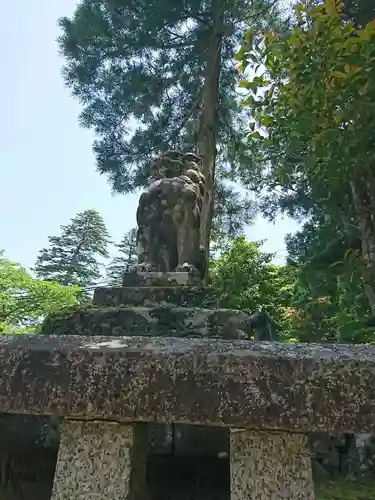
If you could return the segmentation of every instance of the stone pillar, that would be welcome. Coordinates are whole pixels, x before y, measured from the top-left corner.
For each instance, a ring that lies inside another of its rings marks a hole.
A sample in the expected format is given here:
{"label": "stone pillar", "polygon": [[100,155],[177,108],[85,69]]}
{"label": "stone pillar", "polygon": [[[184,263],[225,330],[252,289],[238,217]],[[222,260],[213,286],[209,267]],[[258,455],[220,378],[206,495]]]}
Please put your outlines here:
{"label": "stone pillar", "polygon": [[108,500],[141,499],[143,495],[145,481],[146,461],[144,441],[147,446],[147,436],[143,425],[123,425],[116,423],[100,422],[66,421],[62,424],[61,437],[51,500],[85,500],[104,499]]}
{"label": "stone pillar", "polygon": [[308,444],[307,435],[281,432],[246,430],[232,429],[230,437],[230,464],[231,486],[231,500],[314,500],[315,496],[312,475],[311,462]]}

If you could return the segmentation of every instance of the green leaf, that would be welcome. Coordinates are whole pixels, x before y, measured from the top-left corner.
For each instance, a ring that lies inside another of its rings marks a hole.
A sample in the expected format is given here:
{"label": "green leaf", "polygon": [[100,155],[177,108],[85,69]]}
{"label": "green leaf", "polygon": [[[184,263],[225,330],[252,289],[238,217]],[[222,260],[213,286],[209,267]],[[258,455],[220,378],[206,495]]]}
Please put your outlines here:
{"label": "green leaf", "polygon": [[253,29],[249,29],[245,34],[245,40],[249,46],[252,42],[255,34],[255,30]]}
{"label": "green leaf", "polygon": [[241,61],[245,58],[245,54],[246,54],[244,46],[241,46],[239,50],[235,53],[234,58],[236,61]]}

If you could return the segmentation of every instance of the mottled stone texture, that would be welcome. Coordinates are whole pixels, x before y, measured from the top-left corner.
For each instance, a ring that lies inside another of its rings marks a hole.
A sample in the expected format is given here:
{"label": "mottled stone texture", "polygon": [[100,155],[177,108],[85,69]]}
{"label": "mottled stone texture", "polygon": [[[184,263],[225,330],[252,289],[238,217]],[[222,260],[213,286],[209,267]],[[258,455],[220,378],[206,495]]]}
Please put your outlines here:
{"label": "mottled stone texture", "polygon": [[[65,421],[62,426],[62,431],[51,500],[91,500],[95,498],[110,500],[138,499],[142,497],[138,489],[138,495],[134,496],[134,490],[139,486],[138,481],[144,485],[145,477],[134,477],[133,470],[135,438],[133,427],[110,422],[97,422]],[[146,458],[144,454],[142,463],[146,464]]]}
{"label": "mottled stone texture", "polygon": [[72,418],[109,419],[126,422],[185,423],[293,431],[332,430],[352,432],[373,432],[375,428],[375,347],[369,346],[290,344],[259,342],[160,338],[146,339],[141,337],[105,338],[24,335],[26,336],[0,336],[0,363],[2,370],[0,381],[0,413],[57,414]]}
{"label": "mottled stone texture", "polygon": [[212,309],[177,307],[169,304],[156,307],[90,307],[84,310],[75,310],[52,314],[44,322],[41,329],[41,334],[96,336],[131,336],[164,337],[212,338],[235,339],[244,339],[251,335],[252,330],[249,321],[249,317],[245,312],[226,309]]}
{"label": "mottled stone texture", "polygon": [[[218,309],[218,301],[216,291],[209,287],[195,286],[184,284],[194,282],[194,276],[188,273],[140,273],[133,272],[124,274],[124,287],[100,287],[95,290],[93,301],[94,308],[83,311],[64,312],[49,317],[43,325],[42,333],[47,334],[109,335],[164,336],[226,338],[246,338],[251,332],[247,314],[243,312],[223,310]],[[149,449],[152,454],[160,454],[218,456],[228,453],[229,445],[228,430],[191,426],[166,426],[149,424]],[[128,286],[136,284],[141,286]]]}
{"label": "mottled stone texture", "polygon": [[311,463],[307,443],[307,436],[300,434],[246,430],[236,430],[231,431],[230,436],[231,500],[314,500],[314,489],[311,468]]}
{"label": "mottled stone texture", "polygon": [[161,287],[168,286],[201,286],[201,278],[194,273],[186,272],[125,272],[123,278],[123,287],[142,287],[157,286]]}
{"label": "mottled stone texture", "polygon": [[217,308],[218,302],[215,291],[209,288],[186,286],[142,286],[137,287],[99,287],[95,289],[93,300],[93,305],[103,307],[119,307],[123,306],[144,307],[153,307],[169,304],[179,307]]}

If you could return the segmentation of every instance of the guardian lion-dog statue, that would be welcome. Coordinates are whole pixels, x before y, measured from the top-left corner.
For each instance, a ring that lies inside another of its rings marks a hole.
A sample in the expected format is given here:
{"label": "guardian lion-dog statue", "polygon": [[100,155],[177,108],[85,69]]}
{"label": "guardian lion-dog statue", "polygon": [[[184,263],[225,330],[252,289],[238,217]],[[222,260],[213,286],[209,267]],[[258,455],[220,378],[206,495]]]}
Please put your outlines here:
{"label": "guardian lion-dog statue", "polygon": [[152,162],[150,169],[150,183],[148,189],[141,195],[136,215],[138,227],[137,236],[137,250],[139,262],[136,266],[137,272],[147,272],[156,271],[160,272],[181,271],[186,271],[199,274],[202,280],[206,271],[206,261],[204,249],[200,245],[200,220],[205,184],[205,178],[200,169],[200,158],[191,152],[185,154],[175,151],[167,151]]}

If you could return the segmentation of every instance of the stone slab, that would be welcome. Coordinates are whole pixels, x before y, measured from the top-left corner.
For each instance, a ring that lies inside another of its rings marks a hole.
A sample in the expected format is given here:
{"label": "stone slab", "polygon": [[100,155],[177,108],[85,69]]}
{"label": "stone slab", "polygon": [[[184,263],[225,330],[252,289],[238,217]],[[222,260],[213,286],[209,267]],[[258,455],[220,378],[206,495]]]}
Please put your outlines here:
{"label": "stone slab", "polygon": [[62,425],[61,439],[56,467],[53,489],[51,500],[90,500],[98,498],[109,500],[123,500],[131,497],[131,478],[133,458],[133,450],[135,442],[133,426],[107,422],[64,421]]}
{"label": "stone slab", "polygon": [[230,450],[231,500],[314,500],[315,498],[310,455],[308,447],[307,436],[302,434],[279,432],[271,432],[248,430],[236,430],[230,430]]}
{"label": "stone slab", "polygon": [[186,286],[167,286],[163,287],[159,286],[149,287],[144,286],[142,287],[99,287],[95,289],[93,300],[93,305],[103,307],[118,307],[122,306],[153,307],[169,304],[180,307],[216,308],[218,305],[218,301],[215,290],[209,288]]}
{"label": "stone slab", "polygon": [[188,272],[125,272],[123,278],[123,287],[146,286],[197,286],[201,285],[201,280],[199,276]]}
{"label": "stone slab", "polygon": [[122,338],[34,335],[0,336],[0,413],[54,415],[80,419],[102,419],[128,422],[183,423],[308,432],[316,430],[333,430],[347,432],[375,432],[375,347],[363,345],[324,345],[263,342],[131,337]]}
{"label": "stone slab", "polygon": [[97,336],[132,336],[202,338],[245,339],[253,335],[249,319],[249,315],[244,312],[227,309],[215,309],[176,307],[172,305],[163,305],[158,307],[121,307],[117,308],[111,307],[89,307],[84,310],[67,310],[49,315],[43,324],[41,330],[41,334]]}

